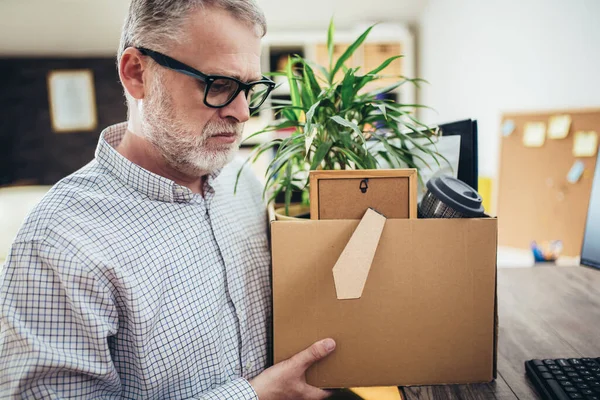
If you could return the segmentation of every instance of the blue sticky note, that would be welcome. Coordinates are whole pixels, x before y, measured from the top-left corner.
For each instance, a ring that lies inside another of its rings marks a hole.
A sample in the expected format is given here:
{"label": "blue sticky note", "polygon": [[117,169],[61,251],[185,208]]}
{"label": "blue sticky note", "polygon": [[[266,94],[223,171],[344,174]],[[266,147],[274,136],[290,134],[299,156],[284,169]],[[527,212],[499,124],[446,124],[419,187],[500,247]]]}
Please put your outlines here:
{"label": "blue sticky note", "polygon": [[579,181],[584,171],[585,167],[584,163],[582,161],[578,160],[573,164],[567,176],[568,183],[569,182],[573,184]]}
{"label": "blue sticky note", "polygon": [[510,120],[507,120],[503,123],[502,128],[502,135],[506,137],[511,135],[515,128],[515,124],[514,121]]}

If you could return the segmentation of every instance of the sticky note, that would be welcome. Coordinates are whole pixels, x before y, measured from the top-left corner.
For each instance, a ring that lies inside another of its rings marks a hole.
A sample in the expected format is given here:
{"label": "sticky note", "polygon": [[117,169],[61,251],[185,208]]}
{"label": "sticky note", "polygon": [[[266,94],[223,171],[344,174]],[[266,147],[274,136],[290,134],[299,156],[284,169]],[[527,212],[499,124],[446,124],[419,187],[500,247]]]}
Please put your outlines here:
{"label": "sticky note", "polygon": [[574,139],[573,152],[574,157],[592,157],[596,154],[598,147],[598,136],[597,132],[593,131],[580,131],[575,133]]}
{"label": "sticky note", "polygon": [[510,136],[513,132],[515,128],[515,124],[514,121],[510,120],[505,120],[502,126],[502,133],[504,137]]}
{"label": "sticky note", "polygon": [[578,182],[584,172],[585,166],[583,162],[579,160],[577,160],[573,165],[570,170],[567,176],[567,180],[568,182],[573,184]]}
{"label": "sticky note", "polygon": [[544,145],[546,134],[546,124],[543,122],[527,122],[524,129],[523,142],[524,146],[529,147],[540,147]]}
{"label": "sticky note", "polygon": [[570,129],[572,119],[570,115],[556,115],[551,117],[549,121],[548,134],[548,139],[563,139],[567,137]]}

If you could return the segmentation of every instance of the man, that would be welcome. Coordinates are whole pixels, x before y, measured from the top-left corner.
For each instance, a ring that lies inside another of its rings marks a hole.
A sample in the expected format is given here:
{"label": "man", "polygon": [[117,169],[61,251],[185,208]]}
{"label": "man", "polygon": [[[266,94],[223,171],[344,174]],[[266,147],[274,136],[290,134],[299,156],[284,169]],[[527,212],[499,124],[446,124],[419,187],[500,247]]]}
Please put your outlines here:
{"label": "man", "polygon": [[125,90],[129,111],[128,123],[107,128],[101,134],[94,161],[57,184],[33,211],[16,237],[0,279],[0,398],[95,398],[320,399],[329,393],[306,384],[305,369],[334,350],[335,343],[330,339],[319,342],[292,358],[267,369],[270,315],[269,264],[266,218],[260,186],[248,171],[243,174],[236,196],[233,188],[238,165],[228,164],[238,148],[243,124],[273,88],[273,83],[260,75],[260,39],[265,33],[265,18],[252,0],[132,0],[118,55],[119,75]]}

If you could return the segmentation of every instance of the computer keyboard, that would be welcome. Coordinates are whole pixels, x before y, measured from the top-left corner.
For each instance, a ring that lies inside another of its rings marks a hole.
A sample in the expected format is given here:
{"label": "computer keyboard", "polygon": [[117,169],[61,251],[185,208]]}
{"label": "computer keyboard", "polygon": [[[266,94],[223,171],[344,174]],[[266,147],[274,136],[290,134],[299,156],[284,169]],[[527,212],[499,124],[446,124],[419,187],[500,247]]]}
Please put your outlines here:
{"label": "computer keyboard", "polygon": [[530,360],[525,362],[526,374],[532,382],[543,399],[556,400],[584,399],[589,400],[600,400],[600,358],[573,358],[569,359],[564,359]]}

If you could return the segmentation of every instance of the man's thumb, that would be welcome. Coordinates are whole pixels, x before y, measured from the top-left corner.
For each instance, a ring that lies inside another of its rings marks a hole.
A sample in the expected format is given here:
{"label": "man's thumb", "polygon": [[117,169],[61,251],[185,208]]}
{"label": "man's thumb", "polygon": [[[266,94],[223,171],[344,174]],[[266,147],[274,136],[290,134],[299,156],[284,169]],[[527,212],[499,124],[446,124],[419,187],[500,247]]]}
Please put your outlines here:
{"label": "man's thumb", "polygon": [[334,351],[336,344],[333,339],[325,339],[315,343],[306,349],[292,357],[292,360],[300,365],[302,368],[307,369],[313,364],[318,361],[324,358]]}

